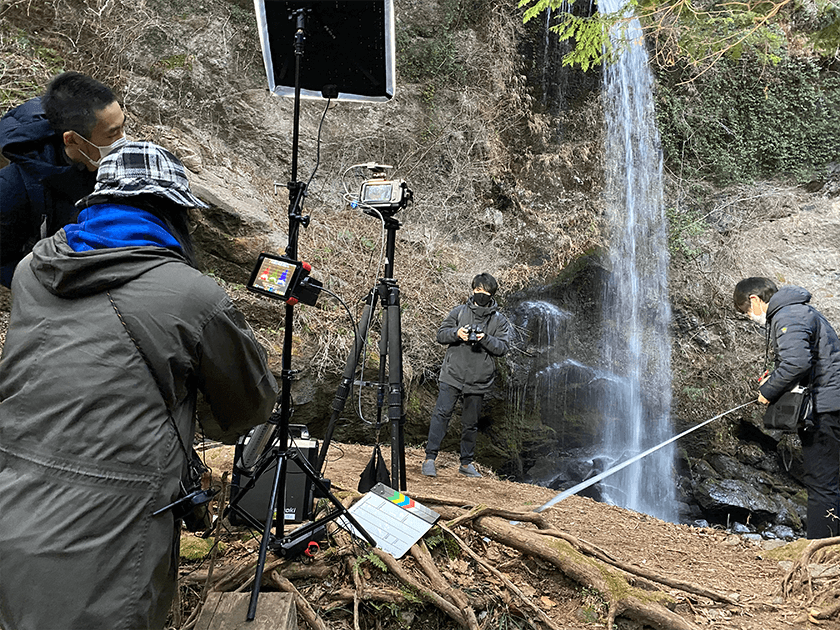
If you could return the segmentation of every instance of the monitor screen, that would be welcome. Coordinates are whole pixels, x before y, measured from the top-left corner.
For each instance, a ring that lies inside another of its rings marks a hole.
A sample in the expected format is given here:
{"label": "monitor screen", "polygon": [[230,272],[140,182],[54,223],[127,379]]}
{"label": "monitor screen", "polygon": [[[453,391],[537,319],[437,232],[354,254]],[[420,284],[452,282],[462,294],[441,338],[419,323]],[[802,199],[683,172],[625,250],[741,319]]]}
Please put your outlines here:
{"label": "monitor screen", "polygon": [[376,202],[386,202],[390,203],[392,199],[393,189],[393,182],[389,181],[375,184],[366,183],[363,187],[362,192],[362,201],[367,203]]}
{"label": "monitor screen", "polygon": [[280,259],[264,256],[258,261],[258,265],[250,285],[256,290],[264,292],[279,298],[286,298],[298,267],[294,264]]}

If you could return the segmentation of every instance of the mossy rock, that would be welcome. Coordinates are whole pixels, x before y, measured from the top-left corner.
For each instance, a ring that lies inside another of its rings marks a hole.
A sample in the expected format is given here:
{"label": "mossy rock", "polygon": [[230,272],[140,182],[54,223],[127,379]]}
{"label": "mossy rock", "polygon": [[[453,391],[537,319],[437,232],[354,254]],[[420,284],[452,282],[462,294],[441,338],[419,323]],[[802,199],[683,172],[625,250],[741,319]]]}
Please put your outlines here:
{"label": "mossy rock", "polygon": [[805,548],[811,541],[803,538],[791,542],[783,546],[770,550],[766,551],[763,555],[770,559],[781,561],[787,560],[790,561],[795,561],[800,558]]}

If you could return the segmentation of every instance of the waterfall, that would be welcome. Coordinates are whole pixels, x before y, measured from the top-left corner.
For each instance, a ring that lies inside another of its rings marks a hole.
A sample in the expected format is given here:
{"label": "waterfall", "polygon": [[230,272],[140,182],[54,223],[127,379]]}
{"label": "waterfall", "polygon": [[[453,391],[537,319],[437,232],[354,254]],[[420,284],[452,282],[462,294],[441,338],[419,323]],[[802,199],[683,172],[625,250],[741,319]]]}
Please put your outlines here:
{"label": "waterfall", "polygon": [[[653,82],[640,23],[629,14],[610,35],[625,42],[618,61],[604,68],[604,102],[606,126],[605,160],[606,168],[605,197],[609,244],[609,278],[604,291],[602,353],[605,369],[623,377],[626,386],[613,390],[601,400],[606,428],[602,454],[618,463],[672,436],[670,417],[670,311],[667,288],[668,250],[662,187],[662,161],[658,131],[655,122],[652,90]],[[673,474],[673,448],[665,448],[612,476],[602,495],[607,501],[667,520],[677,520]],[[620,11],[623,4],[620,0],[602,0],[598,9],[605,13]]]}

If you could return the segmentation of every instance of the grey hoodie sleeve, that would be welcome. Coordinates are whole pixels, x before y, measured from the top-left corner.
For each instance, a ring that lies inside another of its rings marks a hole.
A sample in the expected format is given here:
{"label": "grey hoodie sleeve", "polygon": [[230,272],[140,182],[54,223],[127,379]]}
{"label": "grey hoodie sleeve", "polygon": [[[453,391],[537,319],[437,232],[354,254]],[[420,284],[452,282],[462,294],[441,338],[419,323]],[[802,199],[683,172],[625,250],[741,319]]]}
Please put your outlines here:
{"label": "grey hoodie sleeve", "polygon": [[509,323],[506,317],[497,312],[494,315],[495,325],[492,332],[485,335],[480,344],[491,356],[502,356],[507,353],[509,347],[511,332]]}

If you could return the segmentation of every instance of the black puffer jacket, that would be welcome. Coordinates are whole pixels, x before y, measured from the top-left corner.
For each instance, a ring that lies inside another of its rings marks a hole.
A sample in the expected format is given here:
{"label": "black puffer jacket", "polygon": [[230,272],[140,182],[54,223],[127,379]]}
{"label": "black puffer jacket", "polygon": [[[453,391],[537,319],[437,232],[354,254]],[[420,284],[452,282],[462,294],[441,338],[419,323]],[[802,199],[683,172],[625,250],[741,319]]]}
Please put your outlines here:
{"label": "black puffer jacket", "polygon": [[771,404],[798,383],[811,381],[817,414],[840,410],[840,341],[835,331],[822,314],[808,304],[812,295],[803,288],[795,286],[784,286],[770,299],[767,312],[770,339],[776,360],[776,367],[769,378],[760,388],[761,393]]}
{"label": "black puffer jacket", "polygon": [[93,191],[96,175],[82,165],[72,163],[66,158],[62,137],[52,129],[42,109],[39,98],[34,98],[11,110],[0,119],[0,151],[12,162],[0,171],[0,284],[10,286],[15,266],[42,236],[49,236],[74,220],[78,212],[74,202]]}
{"label": "black puffer jacket", "polygon": [[[455,387],[467,394],[482,394],[489,391],[495,379],[495,357],[504,355],[508,349],[510,341],[510,326],[508,320],[497,311],[496,301],[485,307],[477,306],[471,298],[468,302],[454,308],[443,321],[437,333],[437,342],[449,345],[444,357],[439,380]],[[458,330],[463,326],[481,327],[485,333],[484,339],[475,344],[464,342],[457,336]]]}

